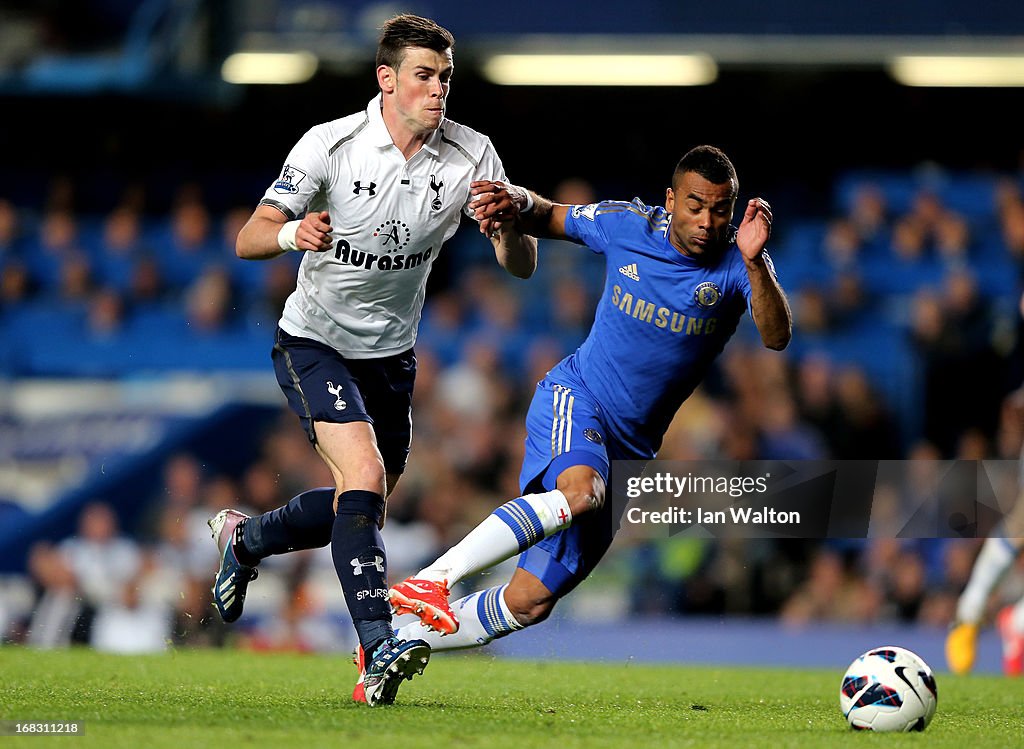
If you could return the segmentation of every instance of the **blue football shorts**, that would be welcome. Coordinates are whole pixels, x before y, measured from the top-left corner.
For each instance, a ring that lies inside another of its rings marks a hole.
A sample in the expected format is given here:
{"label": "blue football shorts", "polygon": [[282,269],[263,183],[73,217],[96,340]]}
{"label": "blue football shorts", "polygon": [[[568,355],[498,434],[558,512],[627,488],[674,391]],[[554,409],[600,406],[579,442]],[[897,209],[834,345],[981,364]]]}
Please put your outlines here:
{"label": "blue football shorts", "polygon": [[276,376],[292,410],[297,414],[311,442],[317,444],[313,422],[346,423],[362,421],[372,425],[387,474],[402,474],[409,455],[412,431],[411,406],[417,363],[414,350],[387,357],[368,359],[348,359],[331,347],[310,339],[293,336],[278,328],[272,355]]}
{"label": "blue football shorts", "polygon": [[[538,385],[526,418],[527,433],[524,460],[520,478],[520,489],[525,494],[554,490],[560,473],[573,466],[584,465],[591,467],[609,484],[610,460],[637,458],[624,454],[616,441],[611,438],[601,416],[601,407],[586,393],[545,378]],[[587,577],[607,551],[618,529],[621,519],[614,510],[611,496],[607,496],[602,509],[584,514],[567,528],[549,536],[521,554],[518,566],[534,575],[557,597],[563,597]]]}

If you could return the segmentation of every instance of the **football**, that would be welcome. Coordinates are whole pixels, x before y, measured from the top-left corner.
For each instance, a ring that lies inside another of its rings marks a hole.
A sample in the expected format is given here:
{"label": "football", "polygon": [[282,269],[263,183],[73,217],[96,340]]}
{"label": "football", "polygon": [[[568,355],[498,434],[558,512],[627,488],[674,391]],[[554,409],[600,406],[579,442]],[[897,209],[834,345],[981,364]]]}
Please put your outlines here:
{"label": "football", "polygon": [[932,671],[924,661],[913,652],[897,646],[887,646],[872,649],[855,659],[844,675],[840,690],[840,705],[844,716],[853,729],[886,732],[923,731],[932,719],[937,705],[937,687]]}

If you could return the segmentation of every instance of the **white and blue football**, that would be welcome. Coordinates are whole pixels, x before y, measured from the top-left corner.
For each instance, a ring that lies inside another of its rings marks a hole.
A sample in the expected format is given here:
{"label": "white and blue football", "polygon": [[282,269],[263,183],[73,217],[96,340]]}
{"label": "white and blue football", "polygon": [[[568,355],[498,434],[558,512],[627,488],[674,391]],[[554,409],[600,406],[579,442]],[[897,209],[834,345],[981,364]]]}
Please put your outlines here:
{"label": "white and blue football", "polygon": [[937,707],[937,690],[935,678],[927,664],[913,652],[896,645],[871,649],[853,661],[843,678],[840,690],[840,704],[844,716],[853,729],[886,732],[923,731],[932,719]]}

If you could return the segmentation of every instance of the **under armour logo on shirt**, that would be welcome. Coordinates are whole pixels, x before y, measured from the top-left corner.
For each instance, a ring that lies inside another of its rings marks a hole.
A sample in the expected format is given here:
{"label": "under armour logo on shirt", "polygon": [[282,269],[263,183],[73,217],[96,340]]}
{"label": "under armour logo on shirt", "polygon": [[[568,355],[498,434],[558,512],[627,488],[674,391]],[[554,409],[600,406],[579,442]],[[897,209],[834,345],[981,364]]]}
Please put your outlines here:
{"label": "under armour logo on shirt", "polygon": [[368,186],[364,187],[361,185],[361,181],[358,180],[354,182],[354,188],[353,193],[358,196],[361,191],[367,191],[372,198],[375,194],[376,183],[371,181]]}

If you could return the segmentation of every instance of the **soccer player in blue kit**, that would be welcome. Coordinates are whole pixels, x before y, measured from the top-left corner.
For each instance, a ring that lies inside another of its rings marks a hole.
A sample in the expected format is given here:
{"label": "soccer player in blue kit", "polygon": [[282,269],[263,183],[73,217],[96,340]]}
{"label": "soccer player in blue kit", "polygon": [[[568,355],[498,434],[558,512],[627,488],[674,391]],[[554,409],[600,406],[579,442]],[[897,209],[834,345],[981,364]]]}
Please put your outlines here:
{"label": "soccer player in blue kit", "polygon": [[[738,229],[730,225],[738,195],[736,170],[726,154],[711,145],[691,149],[676,166],[664,207],[648,207],[638,200],[572,206],[552,203],[531,193],[531,206],[517,214],[488,210],[490,183],[474,183],[482,232],[511,219],[526,234],[578,242],[606,256],[606,282],[591,331],[579,349],[556,365],[539,384],[526,418],[526,452],[519,481],[523,495],[504,504],[431,565],[388,590],[395,613],[414,613],[421,619],[398,630],[399,638],[423,637],[435,650],[476,646],[545,620],[557,602],[588,576],[610,546],[619,522],[605,496],[611,460],[652,460],[676,411],[701,381],[749,308],[765,347],[781,351],[791,339],[791,312],[765,247],[773,220],[769,205],[761,197],[748,200]],[[519,553],[520,559],[511,581],[448,603],[450,585]],[[433,631],[422,635],[421,624]]]}

